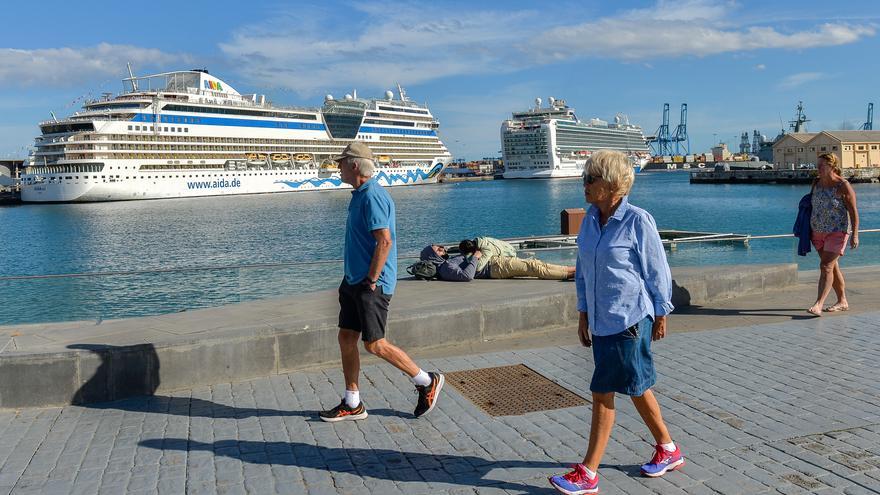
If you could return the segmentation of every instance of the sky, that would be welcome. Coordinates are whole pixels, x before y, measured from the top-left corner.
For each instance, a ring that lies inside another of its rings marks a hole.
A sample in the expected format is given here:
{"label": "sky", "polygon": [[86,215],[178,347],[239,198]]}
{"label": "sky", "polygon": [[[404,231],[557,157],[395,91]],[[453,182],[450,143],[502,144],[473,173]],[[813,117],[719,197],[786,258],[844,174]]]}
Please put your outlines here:
{"label": "sky", "polygon": [[859,127],[866,119],[868,101],[880,102],[880,35],[880,5],[874,2],[666,0],[658,1],[437,1],[433,2],[279,1],[224,2],[220,1],[78,2],[42,1],[38,13],[28,2],[6,3],[0,39],[0,158],[25,157],[41,121],[74,113],[86,98],[119,92],[130,62],[136,75],[204,67],[241,93],[265,93],[270,101],[282,105],[319,107],[325,94],[343,95],[357,89],[359,96],[379,95],[401,83],[411,99],[427,104],[440,122],[441,137],[456,158],[500,157],[500,124],[510,113],[533,106],[535,97],[565,99],[581,119],[612,119],[619,111],[652,135],[661,123],[663,103],[671,104],[670,128],[678,126],[680,104],[688,103],[688,131],[692,152],[707,151],[718,140],[738,145],[740,133],[756,129],[772,139],[794,118],[798,101],[803,101],[810,131]]}

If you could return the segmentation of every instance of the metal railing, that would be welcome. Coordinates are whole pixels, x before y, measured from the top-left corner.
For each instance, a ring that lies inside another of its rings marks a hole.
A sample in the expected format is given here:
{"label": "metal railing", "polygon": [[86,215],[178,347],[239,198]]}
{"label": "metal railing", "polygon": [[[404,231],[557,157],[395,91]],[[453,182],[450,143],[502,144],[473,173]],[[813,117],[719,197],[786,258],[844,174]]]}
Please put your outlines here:
{"label": "metal railing", "polygon": [[[0,276],[0,282],[22,280],[58,279],[115,276],[142,275],[164,273],[175,273],[217,271],[217,266],[192,266],[190,267],[178,267],[135,270],[119,270],[57,274]],[[533,252],[547,252],[576,249],[576,236],[552,236],[511,238],[506,240],[515,245],[520,244],[520,251]],[[793,234],[752,235],[736,234],[710,234],[707,235],[676,239],[673,243],[683,243],[687,244],[719,242],[742,242],[747,245],[750,240],[758,240],[788,238],[794,238]],[[343,259],[324,259],[326,260],[300,261],[229,265],[227,269],[257,269],[314,266],[337,264],[343,263]],[[523,244],[536,242],[540,240],[557,245],[542,247],[530,247]],[[399,260],[412,260],[420,258],[418,253],[408,253],[398,257]],[[860,229],[858,233],[879,233],[880,229]],[[452,246],[457,250],[457,244],[449,243],[441,243],[441,245]],[[670,239],[668,244],[673,244]]]}

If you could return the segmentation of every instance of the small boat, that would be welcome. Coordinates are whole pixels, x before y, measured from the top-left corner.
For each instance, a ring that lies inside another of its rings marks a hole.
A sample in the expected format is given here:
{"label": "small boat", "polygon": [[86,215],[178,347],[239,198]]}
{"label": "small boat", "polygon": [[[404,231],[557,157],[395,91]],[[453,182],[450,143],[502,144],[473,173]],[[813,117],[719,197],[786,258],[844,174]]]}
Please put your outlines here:
{"label": "small boat", "polygon": [[280,163],[289,162],[290,159],[290,155],[286,153],[275,153],[271,155],[271,159],[273,163]]}
{"label": "small boat", "polygon": [[381,164],[387,164],[391,162],[391,157],[387,155],[379,155],[377,158],[377,162]]}
{"label": "small boat", "polygon": [[299,153],[294,156],[294,161],[300,163],[306,163],[312,160],[312,155],[311,155],[307,153]]}

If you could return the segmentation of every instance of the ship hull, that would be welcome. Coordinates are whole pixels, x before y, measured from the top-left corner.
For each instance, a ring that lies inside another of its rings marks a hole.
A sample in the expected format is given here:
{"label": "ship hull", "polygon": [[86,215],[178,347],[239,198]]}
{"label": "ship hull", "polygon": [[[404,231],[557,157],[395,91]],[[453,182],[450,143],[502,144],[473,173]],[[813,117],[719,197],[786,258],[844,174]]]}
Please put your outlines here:
{"label": "ship hull", "polygon": [[[85,178],[81,175],[46,183],[23,184],[20,199],[26,203],[55,203],[121,201],[276,193],[307,192],[351,189],[349,185],[342,182],[338,172],[320,173],[316,170],[248,170],[244,171],[214,171],[204,174],[165,173],[160,174],[140,172],[114,180]],[[380,168],[375,175],[379,183],[387,187],[431,184],[436,182],[449,159],[445,157],[436,160],[432,167],[398,167]]]}

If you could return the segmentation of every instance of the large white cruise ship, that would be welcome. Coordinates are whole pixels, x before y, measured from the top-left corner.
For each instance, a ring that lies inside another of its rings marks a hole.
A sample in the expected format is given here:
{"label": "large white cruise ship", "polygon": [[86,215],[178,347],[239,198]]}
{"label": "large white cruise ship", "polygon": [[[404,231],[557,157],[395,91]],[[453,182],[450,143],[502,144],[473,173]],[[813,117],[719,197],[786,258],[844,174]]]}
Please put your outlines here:
{"label": "large white cruise ship", "polygon": [[626,115],[618,114],[612,124],[595,118],[585,122],[579,120],[572,109],[563,100],[549,97],[547,107],[542,107],[541,98],[536,98],[535,107],[525,111],[513,113],[512,118],[503,122],[501,128],[501,137],[504,171],[503,175],[505,179],[565,178],[581,176],[586,159],[592,152],[602,149],[618,150],[628,154],[637,172],[648,161],[649,151],[641,127],[629,123]]}
{"label": "large white cruise ship", "polygon": [[76,202],[132,200],[337,189],[351,187],[341,182],[336,164],[330,159],[355,139],[367,143],[377,157],[379,182],[387,186],[434,183],[452,156],[437,134],[439,124],[426,107],[412,102],[398,85],[398,93],[386,92],[385,98],[359,99],[356,92],[338,100],[327,94],[322,108],[288,108],[270,105],[262,94],[243,95],[205,70],[189,70],[123,79],[124,91],[118,95],[105,94],[101,99],[85,102],[82,110],[63,120],[54,119],[40,124],[42,135],[35,139],[35,149],[21,178],[21,197],[24,202]]}

